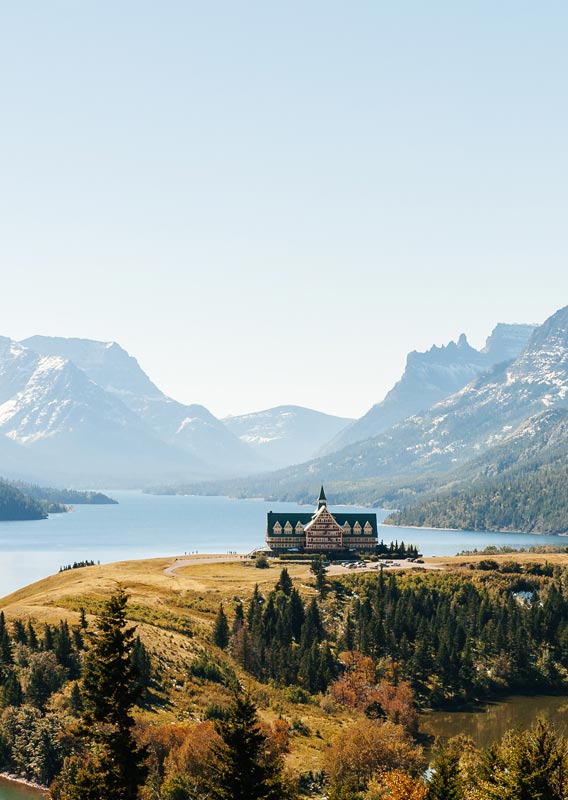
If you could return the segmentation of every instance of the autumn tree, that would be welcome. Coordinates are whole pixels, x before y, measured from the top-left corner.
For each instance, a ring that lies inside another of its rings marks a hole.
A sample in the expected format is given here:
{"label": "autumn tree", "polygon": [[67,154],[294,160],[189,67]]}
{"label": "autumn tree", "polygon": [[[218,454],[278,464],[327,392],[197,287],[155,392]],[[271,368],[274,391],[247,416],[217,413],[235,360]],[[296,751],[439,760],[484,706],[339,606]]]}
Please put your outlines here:
{"label": "autumn tree", "polygon": [[423,758],[422,749],[416,745],[402,727],[388,721],[383,723],[369,720],[361,720],[344,730],[333,744],[327,756],[326,770],[330,777],[331,788],[330,797],[334,800],[350,797],[367,789],[370,781],[378,780],[388,772],[397,769],[414,776],[423,768]]}
{"label": "autumn tree", "polygon": [[428,791],[421,778],[409,774],[399,769],[396,769],[386,773],[378,780],[370,782],[365,796],[365,800],[426,800]]}

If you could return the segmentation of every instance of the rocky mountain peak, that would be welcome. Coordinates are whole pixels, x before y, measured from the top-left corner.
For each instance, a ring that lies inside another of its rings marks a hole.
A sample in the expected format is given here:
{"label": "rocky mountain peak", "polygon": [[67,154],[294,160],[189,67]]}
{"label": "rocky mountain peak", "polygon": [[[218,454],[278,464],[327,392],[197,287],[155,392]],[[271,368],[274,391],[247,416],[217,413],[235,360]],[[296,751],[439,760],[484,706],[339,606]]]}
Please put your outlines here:
{"label": "rocky mountain peak", "polygon": [[485,346],[481,352],[487,357],[489,364],[494,364],[499,363],[517,358],[527,345],[534,331],[537,326],[532,324],[516,324],[498,323],[495,327],[486,341]]}
{"label": "rocky mountain peak", "polygon": [[164,398],[163,394],[148,377],[141,368],[136,359],[115,342],[105,342],[87,339],[39,336],[32,336],[21,343],[42,355],[57,355],[67,358],[82,370],[96,383],[104,389],[124,398],[126,403],[129,395],[143,396],[151,398]]}

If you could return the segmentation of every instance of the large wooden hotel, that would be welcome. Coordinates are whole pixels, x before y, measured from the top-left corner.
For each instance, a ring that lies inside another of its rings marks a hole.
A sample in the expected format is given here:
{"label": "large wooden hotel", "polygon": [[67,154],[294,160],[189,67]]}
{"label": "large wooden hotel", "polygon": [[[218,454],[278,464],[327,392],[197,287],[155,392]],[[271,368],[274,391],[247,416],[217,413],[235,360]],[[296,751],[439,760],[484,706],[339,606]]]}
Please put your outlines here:
{"label": "large wooden hotel", "polygon": [[267,522],[266,541],[269,548],[277,552],[292,551],[306,552],[375,551],[377,546],[377,519],[375,513],[332,513],[327,507],[327,501],[322,485],[315,513],[279,513],[267,512]]}

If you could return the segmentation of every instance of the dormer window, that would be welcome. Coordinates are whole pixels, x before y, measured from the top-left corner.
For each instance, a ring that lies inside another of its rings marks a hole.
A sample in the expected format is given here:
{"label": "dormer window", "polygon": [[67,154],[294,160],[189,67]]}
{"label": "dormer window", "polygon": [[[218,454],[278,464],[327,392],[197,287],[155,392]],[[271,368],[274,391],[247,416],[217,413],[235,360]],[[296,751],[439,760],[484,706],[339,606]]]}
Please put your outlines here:
{"label": "dormer window", "polygon": [[276,522],[273,527],[273,533],[276,535],[280,535],[282,531],[282,527],[279,522]]}
{"label": "dormer window", "polygon": [[368,535],[372,533],[372,528],[371,524],[367,521],[365,524],[364,529],[364,533]]}
{"label": "dormer window", "polygon": [[356,521],[353,527],[353,533],[357,535],[361,534],[362,530],[362,528],[359,522],[357,521]]}
{"label": "dormer window", "polygon": [[346,521],[343,526],[343,530],[345,534],[349,535],[351,532],[351,527],[349,523],[349,522]]}
{"label": "dormer window", "polygon": [[304,532],[304,528],[303,524],[299,521],[298,521],[295,527],[295,530],[296,534],[301,534]]}
{"label": "dormer window", "polygon": [[291,523],[288,521],[287,521],[284,527],[284,533],[287,535],[291,535],[293,530]]}

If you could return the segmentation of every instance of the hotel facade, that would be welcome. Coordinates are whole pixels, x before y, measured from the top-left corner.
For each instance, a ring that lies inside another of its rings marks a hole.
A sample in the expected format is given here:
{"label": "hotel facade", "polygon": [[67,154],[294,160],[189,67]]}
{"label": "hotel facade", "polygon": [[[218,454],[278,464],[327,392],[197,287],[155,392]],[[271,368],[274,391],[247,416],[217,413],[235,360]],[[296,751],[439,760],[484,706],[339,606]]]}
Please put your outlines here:
{"label": "hotel facade", "polygon": [[280,513],[268,512],[267,517],[266,542],[269,548],[277,552],[295,551],[320,553],[347,551],[358,551],[375,552],[377,545],[377,521],[376,514],[363,512],[347,513],[342,512],[332,513],[327,507],[327,499],[322,485],[315,513]]}

